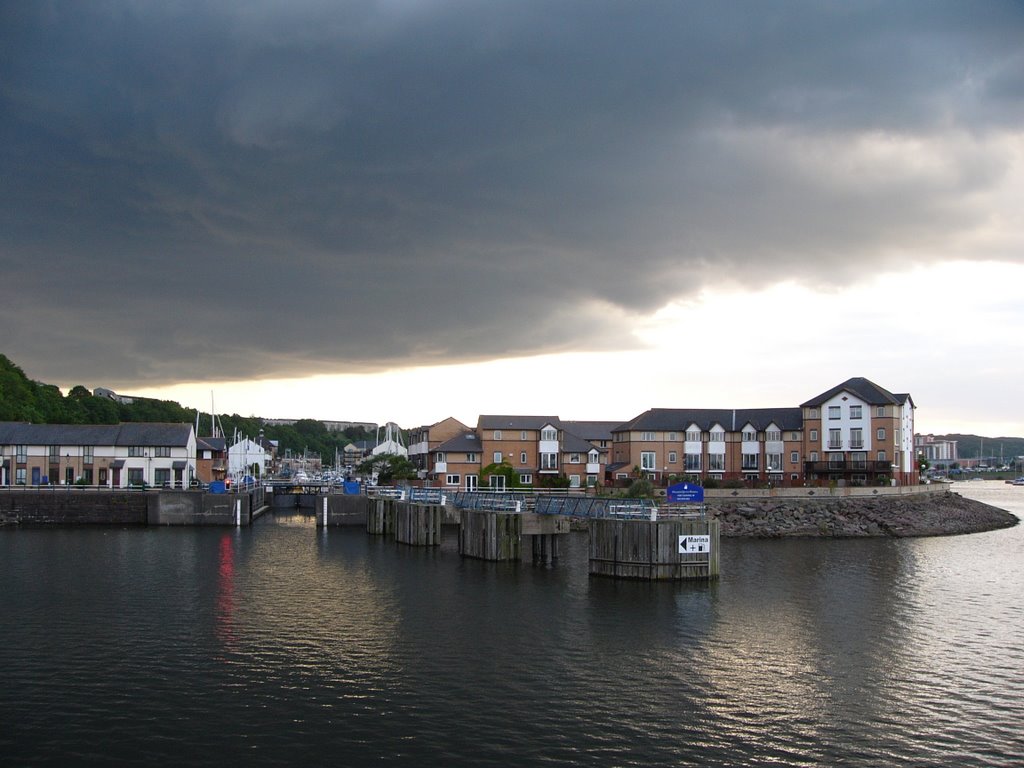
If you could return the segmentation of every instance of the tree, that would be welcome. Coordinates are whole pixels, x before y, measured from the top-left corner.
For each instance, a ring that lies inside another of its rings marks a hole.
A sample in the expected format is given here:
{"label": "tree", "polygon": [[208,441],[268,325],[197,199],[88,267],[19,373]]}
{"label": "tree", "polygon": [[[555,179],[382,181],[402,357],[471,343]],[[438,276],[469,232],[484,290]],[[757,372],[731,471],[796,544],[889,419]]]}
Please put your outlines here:
{"label": "tree", "polygon": [[416,477],[416,467],[407,457],[396,454],[383,453],[367,458],[356,467],[357,472],[364,475],[371,475],[376,474],[378,484],[390,484],[397,480],[410,479]]}
{"label": "tree", "polygon": [[501,476],[505,478],[505,488],[516,488],[520,487],[519,476],[518,472],[507,461],[503,460],[502,462],[489,464],[481,470],[480,475],[481,480],[495,476]]}

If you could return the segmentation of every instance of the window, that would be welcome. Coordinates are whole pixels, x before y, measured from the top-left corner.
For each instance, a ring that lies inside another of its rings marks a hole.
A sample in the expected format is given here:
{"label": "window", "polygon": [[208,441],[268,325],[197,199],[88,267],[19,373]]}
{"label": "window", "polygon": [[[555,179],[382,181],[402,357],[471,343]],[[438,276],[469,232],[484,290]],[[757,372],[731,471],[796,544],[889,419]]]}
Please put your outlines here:
{"label": "window", "polygon": [[757,435],[756,431],[745,429],[742,433],[742,440],[746,442],[755,442],[757,439]]}
{"label": "window", "polygon": [[709,432],[709,442],[725,442],[725,435],[723,431],[716,431]]}
{"label": "window", "polygon": [[866,469],[866,453],[862,452],[853,452],[851,455],[851,468],[861,470]]}
{"label": "window", "polygon": [[558,470],[558,453],[549,452],[540,454],[540,470]]}
{"label": "window", "polygon": [[521,485],[533,485],[532,474],[520,474],[519,479]]}
{"label": "window", "polygon": [[884,441],[886,436],[886,431],[883,427],[876,430],[876,439],[880,441]]}
{"label": "window", "polygon": [[779,430],[768,430],[766,433],[766,441],[782,441],[782,432]]}
{"label": "window", "polygon": [[885,407],[883,406],[878,406],[876,409],[876,417],[884,417],[885,415]]}
{"label": "window", "polygon": [[743,453],[741,459],[741,466],[742,470],[758,470],[758,454],[754,453]]}
{"label": "window", "polygon": [[832,420],[841,419],[841,406],[829,406],[828,411],[828,418]]}
{"label": "window", "polygon": [[577,474],[569,475],[570,485],[571,488],[579,488],[581,483],[581,476]]}
{"label": "window", "polygon": [[164,468],[157,468],[154,473],[154,484],[158,487],[166,487],[170,485],[170,469]]}
{"label": "window", "polygon": [[809,438],[810,442],[817,442],[818,438],[818,430],[814,429],[809,430]]}
{"label": "window", "polygon": [[819,419],[819,408],[809,408],[808,411],[808,419]]}
{"label": "window", "polygon": [[495,451],[493,454],[493,463],[497,464],[502,462],[502,451]]}
{"label": "window", "polygon": [[829,449],[838,449],[842,448],[841,429],[829,429],[829,441],[828,445]]}
{"label": "window", "polygon": [[558,435],[557,430],[551,428],[547,428],[541,431],[541,441],[557,441]]}
{"label": "window", "polygon": [[699,454],[685,453],[685,462],[684,467],[687,472],[699,472],[701,469],[701,455]]}
{"label": "window", "polygon": [[145,456],[144,447],[140,446],[129,446],[128,451],[128,457],[141,457]]}
{"label": "window", "polygon": [[881,450],[877,452],[877,456],[876,460],[879,462],[887,462],[886,450]]}
{"label": "window", "polygon": [[86,465],[90,465],[94,463],[94,446],[86,446],[82,448],[83,454],[83,463]]}
{"label": "window", "polygon": [[525,430],[521,430],[520,433],[520,440],[525,442],[528,438],[527,437],[527,431]]}
{"label": "window", "polygon": [[797,451],[792,451],[790,455],[790,460],[791,464],[797,464],[799,461],[799,456]]}
{"label": "window", "polygon": [[792,432],[791,435],[791,440],[795,441],[800,439],[799,435],[800,434],[796,432]]}
{"label": "window", "polygon": [[153,456],[159,458],[169,458],[171,455],[171,450],[170,446],[155,446],[154,449]]}
{"label": "window", "polygon": [[569,456],[569,464],[577,464],[581,463],[580,454],[578,453],[571,453]]}
{"label": "window", "polygon": [[642,470],[652,471],[656,469],[655,459],[656,455],[654,451],[645,451],[641,453],[641,460],[640,465]]}
{"label": "window", "polygon": [[140,486],[144,485],[144,478],[143,469],[139,468],[129,468],[127,474],[128,486]]}
{"label": "window", "polygon": [[701,439],[701,432],[698,430],[688,430],[686,433],[686,441],[691,442],[699,442]]}
{"label": "window", "polygon": [[502,440],[502,431],[500,430],[495,430],[493,434],[493,439],[496,440]]}
{"label": "window", "polygon": [[858,405],[850,405],[850,419],[862,419],[862,406]]}
{"label": "window", "polygon": [[655,432],[645,431],[641,433],[641,441],[655,441]]}
{"label": "window", "polygon": [[520,456],[520,461],[521,465],[526,465],[527,461],[527,454],[525,451],[521,451]]}
{"label": "window", "polygon": [[467,463],[476,463],[478,459],[477,458],[477,454],[474,452],[467,452],[466,459]]}
{"label": "window", "polygon": [[15,474],[15,483],[18,485],[26,485],[27,471],[25,468],[17,468]]}
{"label": "window", "polygon": [[446,485],[451,486],[459,486],[461,483],[461,476],[458,474],[446,474]]}
{"label": "window", "polygon": [[812,462],[816,462],[819,460],[817,451],[812,451],[809,455],[809,461]]}
{"label": "window", "polygon": [[782,472],[782,453],[770,453],[766,455],[766,465],[769,472]]}
{"label": "window", "polygon": [[446,463],[446,454],[443,452],[437,452],[435,455],[435,462],[440,463]]}
{"label": "window", "polygon": [[60,446],[56,445],[50,445],[48,453],[49,455],[49,462],[52,464],[58,463],[60,456]]}
{"label": "window", "polygon": [[668,463],[673,464],[677,462],[677,451],[670,451],[668,454]]}
{"label": "window", "polygon": [[833,469],[841,469],[844,464],[844,455],[841,453],[829,453],[828,459],[829,467]]}
{"label": "window", "polygon": [[27,462],[27,445],[17,445],[15,449],[16,455],[16,463],[23,464]]}
{"label": "window", "polygon": [[709,471],[718,472],[724,472],[725,468],[725,454],[709,454],[709,461],[708,463]]}
{"label": "window", "polygon": [[[676,432],[670,432],[669,435],[669,441],[675,441],[679,438]],[[688,435],[686,439],[691,439]]]}
{"label": "window", "polygon": [[588,474],[586,478],[587,484],[588,487],[592,487],[596,486],[597,482],[597,475]]}
{"label": "window", "polygon": [[863,430],[860,428],[852,428],[850,431],[850,449],[859,449],[863,448]]}

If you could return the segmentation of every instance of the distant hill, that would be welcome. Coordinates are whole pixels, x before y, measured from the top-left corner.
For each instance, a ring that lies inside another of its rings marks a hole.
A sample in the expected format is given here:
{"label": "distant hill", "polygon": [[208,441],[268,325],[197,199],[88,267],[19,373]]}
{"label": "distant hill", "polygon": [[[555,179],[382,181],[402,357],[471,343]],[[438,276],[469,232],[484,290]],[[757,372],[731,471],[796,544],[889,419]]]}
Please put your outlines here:
{"label": "distant hill", "polygon": [[[198,414],[201,435],[210,435],[210,416],[172,401],[134,397],[131,403],[118,402],[108,397],[96,396],[85,386],[75,385],[65,396],[57,386],[29,380],[21,368],[0,353],[0,421],[21,421],[43,424],[112,424],[126,422],[196,423]],[[301,420],[289,425],[266,425],[262,418],[220,414],[217,419],[229,438],[236,433],[254,438],[262,431],[267,439],[276,440],[281,454],[288,450],[298,455],[307,452],[319,454],[325,463],[331,464],[349,442],[366,441],[375,444],[376,432],[354,427],[330,433],[323,422],[311,419]]]}
{"label": "distant hill", "polygon": [[957,442],[957,454],[962,459],[986,459],[988,464],[997,465],[1002,463],[1009,464],[1017,457],[1024,456],[1024,438],[1018,437],[990,437],[967,434],[954,433],[945,435],[934,435],[939,439],[952,440]]}

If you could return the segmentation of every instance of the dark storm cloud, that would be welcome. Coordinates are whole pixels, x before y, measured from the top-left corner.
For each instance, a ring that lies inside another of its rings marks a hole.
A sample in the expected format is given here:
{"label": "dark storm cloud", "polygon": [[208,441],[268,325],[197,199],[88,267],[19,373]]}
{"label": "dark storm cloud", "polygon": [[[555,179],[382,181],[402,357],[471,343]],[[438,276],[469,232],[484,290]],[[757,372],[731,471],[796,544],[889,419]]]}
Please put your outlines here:
{"label": "dark storm cloud", "polygon": [[[722,278],[755,284],[777,278],[822,283],[883,268],[894,251],[937,258],[941,242],[975,229],[988,213],[977,203],[1011,172],[995,138],[1019,131],[1022,119],[1024,12],[1018,3],[598,3],[322,2],[150,3],[110,0],[103,2],[3,3],[0,12],[0,317],[6,354],[45,381],[125,385],[272,375],[374,370],[393,365],[461,361],[565,349],[613,348],[630,342],[621,320]],[[903,162],[916,151],[929,162]]]}

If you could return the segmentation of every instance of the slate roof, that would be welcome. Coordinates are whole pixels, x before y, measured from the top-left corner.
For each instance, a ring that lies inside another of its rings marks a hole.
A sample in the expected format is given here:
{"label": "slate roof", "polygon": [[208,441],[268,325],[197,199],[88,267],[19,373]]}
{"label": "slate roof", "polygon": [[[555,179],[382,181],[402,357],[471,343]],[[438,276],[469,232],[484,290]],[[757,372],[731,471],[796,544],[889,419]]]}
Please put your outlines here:
{"label": "slate roof", "polygon": [[197,449],[210,450],[218,452],[225,452],[227,449],[226,442],[226,438],[222,437],[197,437]]}
{"label": "slate roof", "polygon": [[717,409],[671,409],[655,408],[644,412],[630,421],[615,428],[614,432],[637,431],[669,431],[684,432],[689,425],[696,423],[702,431],[709,431],[716,423],[729,432],[738,431],[749,422],[759,431],[774,423],[783,430],[802,430],[802,412],[800,408]]}
{"label": "slate roof", "polygon": [[561,420],[556,416],[531,416],[509,415],[479,415],[478,420],[478,429],[497,430],[507,429],[512,430],[538,430],[548,424],[561,428]]}
{"label": "slate roof", "polygon": [[579,436],[563,430],[561,444],[561,451],[566,452],[586,454],[593,449],[602,452],[607,452],[607,449],[596,448],[593,444]]}
{"label": "slate roof", "polygon": [[22,422],[0,422],[0,445],[65,445],[88,446],[106,445],[119,446],[160,446],[185,447],[193,428],[190,424],[143,423],[139,422],[114,425],[80,425],[34,424]]}
{"label": "slate roof", "polygon": [[801,405],[801,407],[814,407],[819,406],[842,392],[847,392],[857,397],[869,405],[902,405],[909,400],[913,406],[913,402],[908,393],[894,394],[863,377],[854,377],[811,399]]}
{"label": "slate roof", "polygon": [[565,421],[561,423],[565,430],[585,439],[590,440],[612,440],[612,431],[622,423],[621,421]]}
{"label": "slate roof", "polygon": [[480,452],[482,449],[481,442],[473,432],[468,432],[461,435],[456,436],[440,444],[433,449],[432,452]]}

